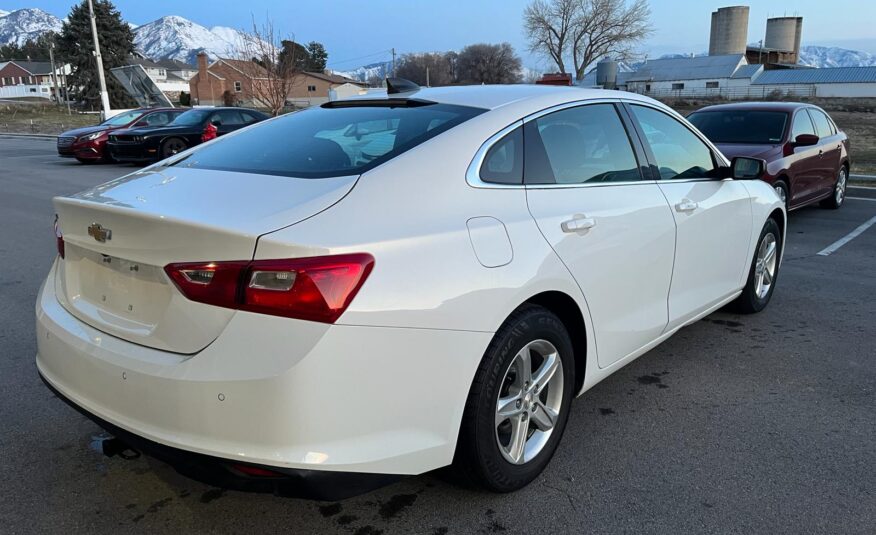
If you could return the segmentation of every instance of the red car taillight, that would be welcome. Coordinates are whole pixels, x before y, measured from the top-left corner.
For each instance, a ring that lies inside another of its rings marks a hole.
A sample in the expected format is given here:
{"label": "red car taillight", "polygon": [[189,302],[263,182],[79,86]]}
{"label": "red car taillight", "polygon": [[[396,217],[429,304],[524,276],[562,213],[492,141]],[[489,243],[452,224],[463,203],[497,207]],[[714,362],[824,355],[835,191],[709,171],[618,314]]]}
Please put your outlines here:
{"label": "red car taillight", "polygon": [[201,140],[202,142],[206,142],[211,140],[217,137],[217,127],[209,122],[205,127],[202,133]]}
{"label": "red car taillight", "polygon": [[56,213],[53,226],[56,239],[56,245],[59,256],[63,259],[65,256],[65,246],[62,234],[60,229],[58,216]]}
{"label": "red car taillight", "polygon": [[374,263],[373,256],[363,253],[282,260],[268,260],[170,264],[164,269],[184,295],[190,300],[228,308],[333,324],[347,308],[370,273]]}

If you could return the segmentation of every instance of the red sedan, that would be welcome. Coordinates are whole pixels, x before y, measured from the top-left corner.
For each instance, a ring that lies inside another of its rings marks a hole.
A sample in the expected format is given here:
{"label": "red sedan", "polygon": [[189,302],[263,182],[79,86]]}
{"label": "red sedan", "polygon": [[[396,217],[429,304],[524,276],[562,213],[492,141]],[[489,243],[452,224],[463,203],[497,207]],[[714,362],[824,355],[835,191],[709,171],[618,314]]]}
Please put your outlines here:
{"label": "red sedan", "polygon": [[845,133],[839,129],[827,113],[819,107],[802,103],[749,102],[708,106],[691,114],[688,119],[715,144],[727,158],[742,156],[764,159],[768,164],[763,179],[773,185],[777,194],[790,210],[820,201],[823,207],[839,208],[843,202],[850,168],[849,141]]}
{"label": "red sedan", "polygon": [[112,117],[97,125],[67,131],[59,135],[57,139],[57,150],[60,156],[67,157],[74,157],[82,163],[90,163],[112,160],[106,148],[109,132],[120,129],[153,126],[161,126],[167,124],[187,109],[173,108],[147,108],[127,111]]}

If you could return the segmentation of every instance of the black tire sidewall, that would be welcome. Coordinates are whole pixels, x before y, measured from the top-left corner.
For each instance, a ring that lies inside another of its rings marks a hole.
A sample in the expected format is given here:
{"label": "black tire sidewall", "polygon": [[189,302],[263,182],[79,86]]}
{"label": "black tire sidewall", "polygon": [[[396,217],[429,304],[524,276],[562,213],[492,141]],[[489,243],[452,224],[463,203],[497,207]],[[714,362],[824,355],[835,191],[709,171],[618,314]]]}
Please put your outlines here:
{"label": "black tire sidewall", "polygon": [[[537,477],[549,462],[562,436],[567,421],[574,389],[574,358],[571,340],[561,320],[554,314],[543,308],[532,306],[514,313],[498,332],[487,350],[468,399],[461,432],[459,452],[471,479],[492,491],[507,492],[519,489]],[[499,391],[505,373],[517,353],[525,344],[538,339],[548,340],[557,348],[563,367],[564,381],[563,398],[556,427],[541,452],[531,461],[522,465],[513,465],[506,460],[499,449],[495,436],[495,409]]]}
{"label": "black tire sidewall", "polygon": [[[739,305],[742,312],[759,312],[765,308],[769,302],[775,289],[779,277],[782,249],[783,251],[783,238],[779,226],[774,219],[770,218],[765,224],[761,232],[756,244],[753,255],[746,285],[743,291]],[[767,294],[762,298],[758,297],[756,293],[756,279],[755,270],[757,262],[757,257],[761,244],[768,233],[772,233],[776,237],[777,257],[776,271],[770,288]]]}
{"label": "black tire sidewall", "polygon": [[[175,155],[184,150],[188,148],[187,144],[179,138],[170,138],[162,142],[160,150],[161,159],[165,159]],[[167,149],[167,145],[175,141],[177,141],[183,144],[183,148],[179,151],[173,154],[166,154]]]}

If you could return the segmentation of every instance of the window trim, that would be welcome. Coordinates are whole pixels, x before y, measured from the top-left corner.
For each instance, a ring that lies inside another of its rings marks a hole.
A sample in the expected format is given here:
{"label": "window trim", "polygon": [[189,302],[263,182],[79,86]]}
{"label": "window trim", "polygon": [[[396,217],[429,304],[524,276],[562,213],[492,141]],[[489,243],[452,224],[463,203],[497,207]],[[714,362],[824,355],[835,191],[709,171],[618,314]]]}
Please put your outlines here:
{"label": "window trim", "polygon": [[240,81],[234,81],[233,83],[235,92],[238,93],[242,92],[242,82]]}
{"label": "window trim", "polygon": [[[558,189],[625,186],[644,184],[657,184],[661,180],[655,180],[653,173],[650,179],[644,174],[643,163],[651,168],[651,161],[648,157],[650,149],[642,143],[638,122],[632,118],[627,106],[634,104],[648,107],[666,114],[674,118],[687,128],[711,150],[717,167],[722,168],[730,168],[730,163],[706,137],[691,127],[682,116],[670,108],[665,108],[644,100],[629,98],[592,98],[567,102],[549,107],[530,114],[510,124],[488,138],[478,149],[468,167],[465,175],[467,184],[471,187],[479,189]],[[603,103],[615,104],[619,109],[619,115],[626,128],[626,120],[630,121],[634,129],[635,137],[629,132],[630,140],[637,158],[640,150],[645,154],[645,160],[640,162],[640,169],[643,175],[643,180],[621,182],[567,184],[498,184],[486,182],[480,179],[480,168],[487,153],[493,145],[514,129],[545,115],[568,108],[591,104],[605,104]],[[722,178],[694,178],[671,180],[674,183],[716,181]],[[722,180],[732,180],[730,177]]]}

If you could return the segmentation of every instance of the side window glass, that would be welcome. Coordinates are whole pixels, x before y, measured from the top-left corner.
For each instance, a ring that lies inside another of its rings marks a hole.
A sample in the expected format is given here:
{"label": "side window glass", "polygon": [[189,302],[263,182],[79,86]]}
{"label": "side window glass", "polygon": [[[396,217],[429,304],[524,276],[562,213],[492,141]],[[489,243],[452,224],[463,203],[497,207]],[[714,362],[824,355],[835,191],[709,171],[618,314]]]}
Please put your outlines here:
{"label": "side window glass", "polygon": [[487,153],[480,168],[479,176],[485,182],[501,184],[514,184],[518,185],[523,183],[523,130],[521,126],[506,135],[492,146]]}
{"label": "side window glass", "polygon": [[794,117],[792,128],[791,140],[793,141],[798,136],[804,134],[809,134],[816,135],[813,125],[808,113],[804,110],[798,110]]}
{"label": "side window glass", "polygon": [[161,126],[167,124],[169,120],[168,118],[168,114],[163,112],[158,113],[154,113],[147,116],[147,124],[151,126]]}
{"label": "side window glass", "polygon": [[220,117],[222,125],[231,126],[244,124],[243,118],[239,112],[235,110],[222,110],[217,113]]}
{"label": "side window glass", "polygon": [[641,180],[638,164],[626,130],[613,104],[594,104],[565,109],[542,116],[526,124],[525,174],[527,184],[575,184],[605,182],[624,182]]}
{"label": "side window glass", "polygon": [[830,122],[824,113],[815,109],[808,109],[809,113],[816,128],[817,135],[821,138],[832,136],[832,131]]}
{"label": "side window glass", "polygon": [[633,114],[640,124],[655,159],[661,178],[665,180],[713,177],[716,169],[711,149],[688,128],[676,119],[665,113],[645,106],[632,105]]}

